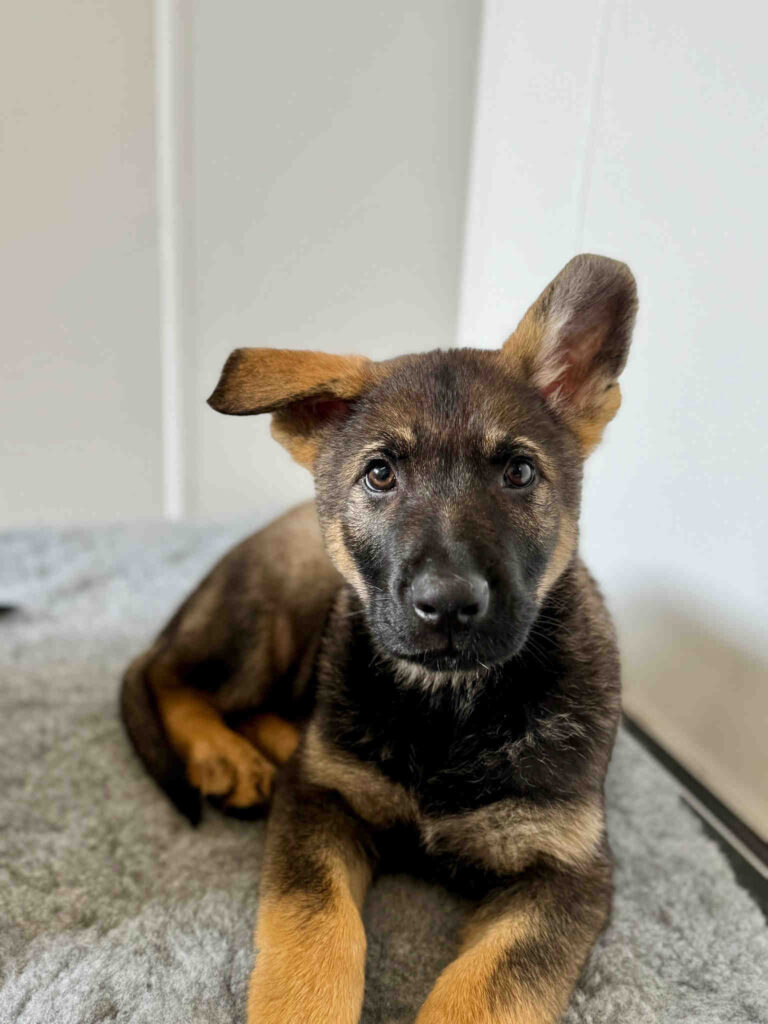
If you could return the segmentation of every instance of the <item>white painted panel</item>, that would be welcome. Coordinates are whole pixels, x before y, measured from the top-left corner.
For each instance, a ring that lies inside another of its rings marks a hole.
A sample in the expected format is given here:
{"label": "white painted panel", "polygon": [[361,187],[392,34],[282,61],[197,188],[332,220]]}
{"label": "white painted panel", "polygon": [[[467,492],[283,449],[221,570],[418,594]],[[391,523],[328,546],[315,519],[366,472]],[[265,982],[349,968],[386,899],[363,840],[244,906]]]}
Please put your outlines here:
{"label": "white painted panel", "polygon": [[196,436],[192,511],[209,517],[239,516],[252,509],[275,511],[310,492],[310,479],[270,440],[265,420],[219,417],[203,404],[230,349],[245,345],[315,348],[381,357],[454,343],[480,4],[463,0],[427,0],[416,5],[400,0],[375,5],[342,0],[311,5],[297,0],[269,5],[231,0],[227,4],[195,3],[192,42],[194,61],[193,103],[194,225],[193,283],[196,379],[190,394]]}
{"label": "white painted panel", "polygon": [[0,267],[2,286],[2,332],[0,338],[0,525],[116,519],[161,514],[162,506],[156,246],[153,37],[153,4],[148,0],[89,2],[27,0],[6,6],[0,46],[0,101],[3,111]]}
{"label": "white painted panel", "polygon": [[509,333],[549,279],[573,254],[580,235],[584,188],[583,171],[588,144],[603,11],[602,0],[587,0],[578,4],[512,4],[502,0],[487,0],[485,15],[469,205],[459,335],[459,344],[496,348]]}
{"label": "white painted panel", "polygon": [[625,403],[590,471],[584,511],[586,551],[615,605],[624,646],[628,704],[639,717],[763,834],[768,836],[768,545],[768,488],[766,484],[768,343],[763,285],[768,257],[768,73],[764,50],[768,19],[764,7],[738,0],[727,9],[685,0],[617,0],[608,28],[602,101],[586,220],[585,248],[624,256],[632,265],[640,282],[642,314],[624,384]]}

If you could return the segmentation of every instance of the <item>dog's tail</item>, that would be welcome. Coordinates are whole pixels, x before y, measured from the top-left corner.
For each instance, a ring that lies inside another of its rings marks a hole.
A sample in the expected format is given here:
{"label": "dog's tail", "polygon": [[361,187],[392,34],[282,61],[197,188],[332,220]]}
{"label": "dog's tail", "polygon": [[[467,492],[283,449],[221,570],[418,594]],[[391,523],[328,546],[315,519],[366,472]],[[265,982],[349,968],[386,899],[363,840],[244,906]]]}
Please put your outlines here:
{"label": "dog's tail", "polygon": [[194,825],[199,823],[202,811],[202,798],[200,792],[189,783],[186,776],[184,763],[170,745],[161,720],[154,695],[146,679],[145,670],[149,655],[144,654],[132,662],[123,676],[120,699],[120,712],[127,731],[134,747],[150,775],[167,795],[178,810]]}

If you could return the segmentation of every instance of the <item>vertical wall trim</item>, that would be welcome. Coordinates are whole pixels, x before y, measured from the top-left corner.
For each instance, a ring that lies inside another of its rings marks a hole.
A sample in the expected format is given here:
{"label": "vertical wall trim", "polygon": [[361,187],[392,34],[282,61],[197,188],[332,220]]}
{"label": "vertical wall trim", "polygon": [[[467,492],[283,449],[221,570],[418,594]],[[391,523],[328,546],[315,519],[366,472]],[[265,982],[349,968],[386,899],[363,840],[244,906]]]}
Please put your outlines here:
{"label": "vertical wall trim", "polygon": [[489,30],[489,0],[482,0],[479,29],[476,41],[473,107],[467,143],[468,149],[465,184],[465,191],[463,225],[458,282],[459,292],[456,310],[456,319],[454,335],[450,347],[460,346],[466,344],[467,325],[466,296],[468,291],[469,259],[468,255],[471,226],[474,221],[474,205],[475,185],[477,174],[477,147],[479,134],[480,104],[484,94],[481,85],[483,72],[487,65],[486,52],[486,41]]}
{"label": "vertical wall trim", "polygon": [[182,419],[183,405],[180,334],[182,319],[181,300],[179,162],[180,119],[179,114],[179,76],[180,21],[179,0],[155,0],[156,110],[156,157],[159,270],[163,474],[163,515],[172,521],[181,518],[185,511],[184,461]]}
{"label": "vertical wall trim", "polygon": [[598,15],[591,61],[590,78],[591,85],[585,120],[584,149],[576,203],[576,221],[574,239],[574,252],[578,253],[584,250],[586,225],[595,155],[606,58],[606,50],[610,17],[612,9],[612,0],[601,0]]}

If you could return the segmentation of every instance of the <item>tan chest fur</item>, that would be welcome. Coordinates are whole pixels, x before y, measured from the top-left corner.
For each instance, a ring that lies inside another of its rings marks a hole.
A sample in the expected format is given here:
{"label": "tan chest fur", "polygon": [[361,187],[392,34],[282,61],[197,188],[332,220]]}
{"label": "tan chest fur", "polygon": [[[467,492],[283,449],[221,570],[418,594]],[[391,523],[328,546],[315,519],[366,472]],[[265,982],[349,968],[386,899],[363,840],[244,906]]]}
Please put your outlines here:
{"label": "tan chest fur", "polygon": [[316,726],[311,725],[306,735],[303,756],[304,774],[308,781],[341,794],[357,815],[376,827],[386,827],[402,823],[412,824],[418,831],[428,853],[456,856],[460,860],[503,874],[517,873],[538,860],[556,861],[562,865],[577,867],[588,862],[599,848],[603,834],[603,811],[598,800],[582,799],[543,805],[524,799],[501,799],[474,810],[448,815],[431,815],[424,812],[415,796],[404,787],[388,779],[375,767],[331,746],[324,740]]}

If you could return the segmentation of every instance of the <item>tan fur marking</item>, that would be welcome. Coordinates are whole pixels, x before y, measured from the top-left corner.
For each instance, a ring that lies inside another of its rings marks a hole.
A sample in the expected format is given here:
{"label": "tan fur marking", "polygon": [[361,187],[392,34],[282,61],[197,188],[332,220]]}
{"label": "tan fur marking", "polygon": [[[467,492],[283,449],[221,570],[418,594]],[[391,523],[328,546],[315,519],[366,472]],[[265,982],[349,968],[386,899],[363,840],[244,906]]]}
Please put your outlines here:
{"label": "tan fur marking", "polygon": [[320,909],[315,909],[305,895],[272,896],[265,885],[256,933],[257,959],[249,984],[247,1024],[285,1024],[295,1021],[305,1024],[356,1024],[361,1013],[364,983],[366,941],[360,908],[370,880],[369,869],[358,863],[351,865],[337,858],[326,867],[330,896]]}
{"label": "tan fur marking", "polygon": [[575,551],[578,540],[578,532],[576,524],[571,518],[564,516],[561,522],[558,539],[553,554],[541,579],[538,584],[536,593],[538,601],[542,602],[567,567]]}
{"label": "tan fur marking", "polygon": [[466,932],[461,955],[443,971],[417,1017],[416,1024],[523,1024],[555,1024],[567,1002],[570,991],[556,991],[553,985],[548,992],[528,990],[522,980],[516,991],[511,993],[508,1005],[495,1009],[489,995],[491,980],[507,952],[515,946],[537,936],[540,929],[540,917],[534,905],[528,903],[506,916],[490,923],[479,921],[471,922]]}
{"label": "tan fur marking", "polygon": [[234,351],[226,362],[220,380],[209,401],[214,408],[225,413],[243,414],[273,411],[297,401],[315,396],[330,396],[342,399],[354,398],[364,389],[371,362],[367,357],[333,355],[315,351],[263,348],[242,348]]}
{"label": "tan fur marking", "polygon": [[585,802],[543,807],[521,799],[497,801],[472,812],[424,820],[421,829],[426,849],[447,851],[503,874],[516,873],[543,857],[571,867],[579,867],[592,859],[601,841],[603,829],[603,812],[597,803]]}
{"label": "tan fur marking", "polygon": [[310,431],[302,432],[297,430],[296,418],[290,415],[290,410],[281,410],[273,415],[270,427],[272,437],[283,446],[297,463],[307,469],[312,471],[318,450],[319,439]]}
{"label": "tan fur marking", "polygon": [[406,450],[411,448],[416,442],[416,436],[412,428],[406,423],[399,423],[395,424],[387,424],[387,433],[386,442],[378,441],[374,441],[364,446],[359,453],[360,456],[371,455],[378,452],[387,445],[393,443],[401,445]]}
{"label": "tan fur marking", "polygon": [[546,330],[546,322],[534,304],[527,312],[516,329],[503,344],[501,351],[502,360],[507,362],[511,360],[529,373],[534,372],[542,340]]}
{"label": "tan fur marking", "polygon": [[256,715],[238,725],[237,732],[244,736],[273,762],[277,764],[283,764],[291,757],[300,740],[300,732],[293,724],[274,714],[267,713]]}
{"label": "tan fur marking", "polygon": [[246,740],[225,725],[219,714],[200,692],[181,687],[156,690],[158,709],[172,746],[186,762],[189,781],[205,795],[228,795],[226,802],[231,807],[247,807],[267,800],[271,792],[275,771],[274,765]]}
{"label": "tan fur marking", "polygon": [[554,476],[554,466],[546,451],[532,439],[525,436],[516,436],[497,426],[489,426],[484,432],[482,440],[483,454],[489,457],[495,454],[501,446],[508,445],[512,448],[529,452],[539,461],[545,472],[550,477]]}
{"label": "tan fur marking", "polygon": [[615,384],[604,391],[604,396],[590,416],[583,417],[573,426],[579,440],[584,458],[588,456],[600,442],[605,428],[618,412],[622,398],[619,384]]}
{"label": "tan fur marking", "polygon": [[325,534],[326,549],[334,566],[342,576],[353,588],[364,605],[368,605],[368,592],[364,582],[344,542],[341,520],[334,520],[328,524]]}
{"label": "tan fur marking", "polygon": [[316,785],[339,792],[358,815],[371,824],[385,826],[400,821],[413,820],[419,815],[418,803],[403,787],[385,778],[376,768],[366,765],[349,755],[326,746],[315,724],[310,726],[306,735],[304,751],[304,769],[306,778]]}
{"label": "tan fur marking", "polygon": [[495,426],[489,426],[484,429],[482,440],[482,453],[488,457],[494,455],[498,448],[507,442],[509,436],[507,431]]}

